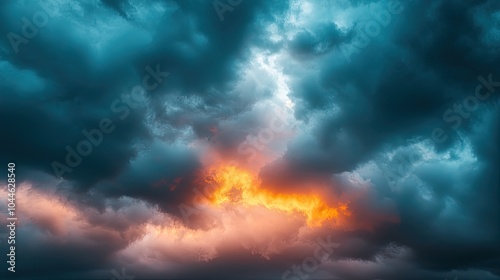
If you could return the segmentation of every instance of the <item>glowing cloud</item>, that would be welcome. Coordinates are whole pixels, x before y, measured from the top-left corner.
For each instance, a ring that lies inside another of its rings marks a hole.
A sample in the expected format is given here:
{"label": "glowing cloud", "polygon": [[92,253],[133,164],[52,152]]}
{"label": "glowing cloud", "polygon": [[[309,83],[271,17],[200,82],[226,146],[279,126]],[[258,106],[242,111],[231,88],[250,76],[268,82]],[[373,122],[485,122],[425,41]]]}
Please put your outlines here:
{"label": "glowing cloud", "polygon": [[247,207],[258,206],[262,206],[268,209],[287,213],[288,214],[299,214],[306,217],[307,225],[311,227],[319,226],[328,221],[332,221],[341,215],[350,216],[347,204],[340,204],[336,207],[331,207],[326,204],[320,195],[316,194],[286,194],[274,193],[270,191],[259,187],[260,183],[254,176],[247,172],[234,166],[223,166],[212,171],[210,176],[206,177],[206,182],[216,186],[209,199],[213,205],[217,206],[232,205],[239,205]]}

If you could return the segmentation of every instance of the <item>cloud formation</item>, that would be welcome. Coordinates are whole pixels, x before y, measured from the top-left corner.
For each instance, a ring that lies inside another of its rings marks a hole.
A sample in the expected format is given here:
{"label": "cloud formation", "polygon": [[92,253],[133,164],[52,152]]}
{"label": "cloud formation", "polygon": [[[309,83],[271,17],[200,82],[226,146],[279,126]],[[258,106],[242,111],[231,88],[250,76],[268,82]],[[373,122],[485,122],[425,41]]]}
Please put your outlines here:
{"label": "cloud formation", "polygon": [[[492,0],[387,1],[383,0],[335,1],[175,1],[109,0],[80,2],[56,0],[47,2],[5,1],[0,3],[0,125],[4,130],[0,148],[0,163],[16,162],[20,219],[17,276],[32,279],[113,278],[112,270],[144,278],[190,278],[223,279],[234,278],[280,279],[294,264],[315,279],[500,279],[500,149],[500,112],[499,108],[500,78],[500,3]],[[254,175],[259,187],[273,194],[320,194],[331,208],[348,202],[350,217],[339,216],[335,225],[308,228],[305,217],[288,215],[259,206],[207,207],[198,210],[195,197],[210,188],[211,169],[231,163]],[[309,272],[303,261],[313,255],[319,239],[329,238],[340,245]],[[179,205],[185,205],[197,212],[187,220]],[[2,220],[8,205],[1,199]],[[296,271],[285,279],[301,279]]]}

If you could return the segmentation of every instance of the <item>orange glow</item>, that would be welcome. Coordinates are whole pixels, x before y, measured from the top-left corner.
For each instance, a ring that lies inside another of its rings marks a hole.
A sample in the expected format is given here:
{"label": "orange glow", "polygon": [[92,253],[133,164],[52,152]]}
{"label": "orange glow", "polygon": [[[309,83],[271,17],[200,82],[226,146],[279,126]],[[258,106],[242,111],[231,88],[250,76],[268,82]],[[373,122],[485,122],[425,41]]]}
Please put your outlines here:
{"label": "orange glow", "polygon": [[283,212],[289,214],[297,214],[305,216],[308,227],[314,227],[321,226],[324,222],[329,221],[333,222],[340,215],[349,216],[350,213],[346,204],[340,204],[336,207],[331,207],[326,204],[320,195],[316,194],[283,194],[275,193],[258,187],[260,183],[254,176],[247,172],[234,166],[224,166],[214,170],[205,182],[216,185],[216,189],[211,194],[209,199],[214,206],[235,205],[239,205],[248,207],[255,206],[261,206],[270,210]]}

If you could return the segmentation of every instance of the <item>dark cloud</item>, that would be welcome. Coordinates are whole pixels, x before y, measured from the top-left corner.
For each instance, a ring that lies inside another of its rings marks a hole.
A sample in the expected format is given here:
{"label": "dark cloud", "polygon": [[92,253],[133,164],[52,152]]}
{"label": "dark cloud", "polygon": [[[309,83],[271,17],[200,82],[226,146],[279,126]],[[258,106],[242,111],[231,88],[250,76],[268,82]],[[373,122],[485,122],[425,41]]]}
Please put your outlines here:
{"label": "dark cloud", "polygon": [[[212,279],[241,278],[275,279],[313,253],[314,244],[301,244],[296,240],[287,240],[291,247],[265,258],[254,248],[213,245],[218,255],[209,261],[169,262],[165,267],[153,269],[133,263],[130,257],[146,233],[146,225],[175,224],[182,220],[178,204],[191,202],[193,189],[204,184],[201,170],[208,161],[235,159],[247,165],[266,162],[257,172],[265,189],[284,193],[311,190],[311,185],[325,187],[350,203],[351,224],[334,232],[319,232],[322,237],[332,233],[340,246],[313,276],[336,279],[500,279],[500,150],[499,80],[500,3],[493,0],[463,1],[343,1],[101,1],[75,2],[59,0],[45,3],[3,1],[0,5],[0,126],[4,129],[0,149],[1,162],[15,161],[19,168],[18,182],[42,198],[32,205],[47,207],[44,196],[68,205],[57,209],[74,218],[67,220],[55,219],[51,209],[46,216],[25,208],[33,217],[19,232],[19,279],[111,278],[109,271],[126,265],[137,278],[183,277]],[[263,150],[245,141],[265,130],[279,107],[292,107],[286,132],[275,132]],[[210,225],[195,222],[186,226],[210,232]],[[251,159],[240,152],[242,143],[255,154]],[[150,258],[180,258],[163,252]],[[434,130],[440,129],[446,140],[436,140]],[[225,9],[221,17],[214,5],[219,2]],[[378,26],[377,32],[368,35],[370,23]],[[65,223],[71,224],[74,236],[65,232]],[[135,86],[143,86],[146,90],[135,96]],[[78,150],[92,148],[87,157]],[[270,160],[260,154],[273,152]],[[396,13],[393,5],[402,5]]]}
{"label": "dark cloud", "polygon": [[352,36],[352,32],[344,33],[333,23],[322,23],[315,26],[311,32],[306,30],[298,32],[291,41],[289,45],[291,52],[298,57],[313,55],[320,55],[328,52],[349,38],[349,36]]}

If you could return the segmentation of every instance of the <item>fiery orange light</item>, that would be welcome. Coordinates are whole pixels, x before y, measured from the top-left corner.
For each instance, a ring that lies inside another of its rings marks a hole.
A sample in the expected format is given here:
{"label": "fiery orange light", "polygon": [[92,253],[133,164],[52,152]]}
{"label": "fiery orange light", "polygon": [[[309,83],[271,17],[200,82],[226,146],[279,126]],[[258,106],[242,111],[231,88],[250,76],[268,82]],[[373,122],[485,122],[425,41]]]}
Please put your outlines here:
{"label": "fiery orange light", "polygon": [[297,214],[305,215],[308,227],[315,227],[320,226],[327,221],[332,221],[341,215],[350,216],[347,204],[340,204],[336,207],[331,207],[325,203],[321,196],[317,194],[285,194],[275,193],[259,187],[260,183],[253,175],[246,171],[233,166],[224,166],[214,170],[211,175],[205,181],[216,186],[215,190],[211,193],[210,202],[216,206],[230,205],[255,206],[262,206],[268,209],[284,212],[288,214]]}

